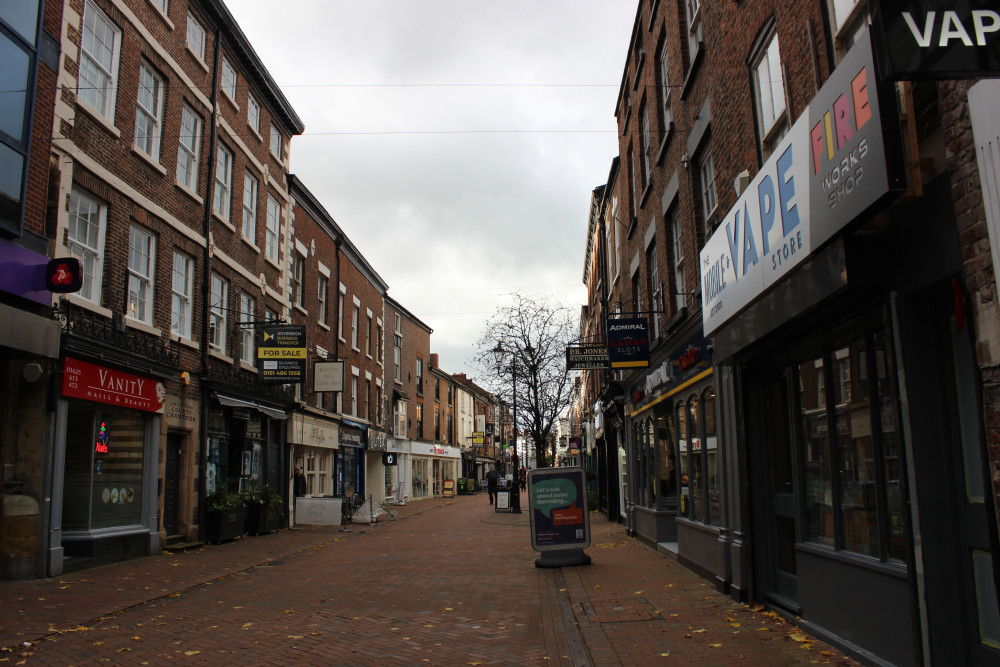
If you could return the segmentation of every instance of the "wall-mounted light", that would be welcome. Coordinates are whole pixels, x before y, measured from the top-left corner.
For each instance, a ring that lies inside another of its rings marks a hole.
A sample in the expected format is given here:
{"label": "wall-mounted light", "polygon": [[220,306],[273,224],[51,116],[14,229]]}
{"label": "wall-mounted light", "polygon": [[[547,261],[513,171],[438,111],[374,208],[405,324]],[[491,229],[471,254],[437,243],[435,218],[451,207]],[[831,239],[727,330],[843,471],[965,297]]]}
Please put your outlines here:
{"label": "wall-mounted light", "polygon": [[186,386],[190,384],[190,373],[184,370],[180,375],[182,385]]}
{"label": "wall-mounted light", "polygon": [[684,169],[687,169],[690,161],[689,154],[686,152],[681,156],[680,161]]}

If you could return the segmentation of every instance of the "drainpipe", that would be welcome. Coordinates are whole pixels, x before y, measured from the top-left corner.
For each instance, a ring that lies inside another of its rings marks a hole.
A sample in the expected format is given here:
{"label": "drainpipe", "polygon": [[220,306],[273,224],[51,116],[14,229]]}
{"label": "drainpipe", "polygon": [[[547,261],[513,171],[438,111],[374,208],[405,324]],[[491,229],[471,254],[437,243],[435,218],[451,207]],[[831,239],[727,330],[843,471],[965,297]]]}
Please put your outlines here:
{"label": "drainpipe", "polygon": [[205,510],[207,465],[209,452],[207,430],[210,396],[207,384],[208,376],[208,344],[211,279],[211,259],[213,252],[211,245],[212,186],[214,181],[215,165],[214,155],[217,141],[217,123],[218,77],[221,55],[221,25],[215,31],[212,79],[210,126],[211,127],[203,220],[203,233],[204,237],[202,295],[203,305],[200,383],[201,402],[199,432],[200,444],[198,490],[198,513],[199,539],[204,541],[206,514]]}

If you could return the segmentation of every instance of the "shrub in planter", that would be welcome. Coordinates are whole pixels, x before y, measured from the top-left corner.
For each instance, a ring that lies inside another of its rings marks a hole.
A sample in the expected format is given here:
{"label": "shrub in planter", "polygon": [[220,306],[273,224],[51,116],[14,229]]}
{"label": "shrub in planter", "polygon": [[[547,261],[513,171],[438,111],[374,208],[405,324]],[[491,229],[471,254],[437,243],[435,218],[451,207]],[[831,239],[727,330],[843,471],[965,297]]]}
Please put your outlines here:
{"label": "shrub in planter", "polygon": [[206,541],[217,544],[243,535],[245,530],[246,512],[242,497],[234,491],[220,490],[206,497]]}
{"label": "shrub in planter", "polygon": [[256,535],[275,531],[280,528],[281,511],[283,501],[281,495],[272,488],[266,484],[263,490],[254,490],[245,497],[245,502],[247,509],[246,530],[247,534]]}

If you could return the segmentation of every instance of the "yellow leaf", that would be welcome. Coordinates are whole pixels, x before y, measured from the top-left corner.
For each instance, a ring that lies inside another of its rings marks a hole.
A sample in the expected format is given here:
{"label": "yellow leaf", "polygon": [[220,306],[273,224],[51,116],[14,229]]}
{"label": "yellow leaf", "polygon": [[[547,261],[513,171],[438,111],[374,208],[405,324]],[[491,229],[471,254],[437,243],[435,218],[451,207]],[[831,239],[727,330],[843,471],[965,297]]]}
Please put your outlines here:
{"label": "yellow leaf", "polygon": [[669,657],[671,654],[669,652],[665,652],[663,653],[659,653],[660,657]]}
{"label": "yellow leaf", "polygon": [[446,611],[454,611],[454,609],[450,607],[447,607],[443,610]]}
{"label": "yellow leaf", "polygon": [[287,638],[294,639],[301,639],[304,637],[301,635],[288,635]]}
{"label": "yellow leaf", "polygon": [[296,613],[293,611],[295,610],[283,610],[283,613],[288,614]]}
{"label": "yellow leaf", "polygon": [[185,652],[185,655],[190,656],[192,656],[197,655],[201,653],[201,651],[197,650],[190,650]]}
{"label": "yellow leaf", "polygon": [[600,589],[600,585],[595,585],[595,589]]}
{"label": "yellow leaf", "polygon": [[466,664],[473,665],[482,665],[482,662],[478,661],[474,662],[470,662]]}
{"label": "yellow leaf", "polygon": [[640,595],[644,592],[640,590],[641,591],[636,591],[635,590],[634,595]]}
{"label": "yellow leaf", "polygon": [[800,632],[792,632],[786,636],[793,641],[798,642],[814,642],[815,640]]}
{"label": "yellow leaf", "polygon": [[829,657],[834,655],[834,653],[830,651],[821,651],[821,655]]}
{"label": "yellow leaf", "polygon": [[243,628],[248,628],[252,626],[254,624],[251,622],[247,622],[242,625]]}
{"label": "yellow leaf", "polygon": [[715,648],[721,648],[723,644],[719,643],[713,643],[715,644],[711,644],[708,646]]}
{"label": "yellow leaf", "polygon": [[696,634],[702,633],[706,633],[708,631],[705,629],[700,629],[692,631]]}
{"label": "yellow leaf", "polygon": [[742,624],[738,622],[733,622],[735,623],[730,623],[731,627],[741,627]]}

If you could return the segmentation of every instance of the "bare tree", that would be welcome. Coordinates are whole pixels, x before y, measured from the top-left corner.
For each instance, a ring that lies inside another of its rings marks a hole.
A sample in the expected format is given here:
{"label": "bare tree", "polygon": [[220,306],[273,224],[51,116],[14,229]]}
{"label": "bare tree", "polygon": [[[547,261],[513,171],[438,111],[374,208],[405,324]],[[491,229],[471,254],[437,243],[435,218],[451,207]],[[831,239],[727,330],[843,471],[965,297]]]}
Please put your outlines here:
{"label": "bare tree", "polygon": [[483,332],[477,341],[475,362],[488,380],[489,388],[508,405],[516,405],[516,420],[519,431],[529,433],[534,446],[536,465],[546,467],[550,465],[548,450],[554,423],[571,401],[571,387],[566,368],[566,347],[575,339],[575,327],[569,309],[550,300],[532,298],[523,294],[514,294],[513,304],[500,307],[487,321]]}

